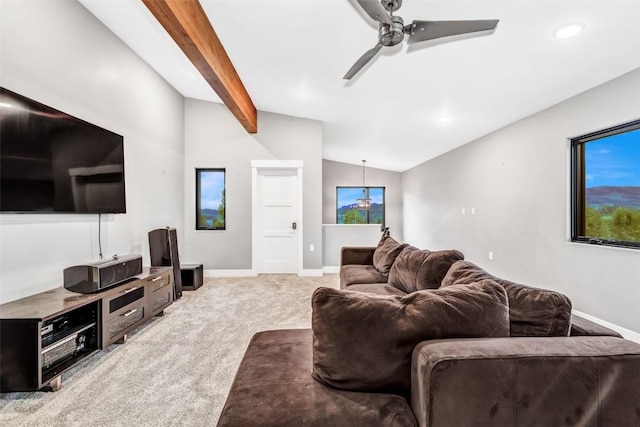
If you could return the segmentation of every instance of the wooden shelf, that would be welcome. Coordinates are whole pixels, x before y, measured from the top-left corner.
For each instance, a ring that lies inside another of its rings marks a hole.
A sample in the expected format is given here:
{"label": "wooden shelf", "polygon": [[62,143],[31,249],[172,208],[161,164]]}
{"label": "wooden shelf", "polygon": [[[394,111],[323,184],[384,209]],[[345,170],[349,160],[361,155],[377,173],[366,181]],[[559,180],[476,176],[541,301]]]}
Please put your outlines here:
{"label": "wooden shelf", "polygon": [[[0,392],[48,390],[57,390],[61,383],[60,378],[63,373],[85,358],[115,342],[124,342],[127,334],[141,325],[155,315],[162,315],[164,309],[173,302],[173,279],[171,267],[145,267],[142,273],[123,283],[98,293],[90,294],[78,294],[61,287],[5,304],[0,307]],[[44,327],[51,327],[53,331],[43,336]]]}

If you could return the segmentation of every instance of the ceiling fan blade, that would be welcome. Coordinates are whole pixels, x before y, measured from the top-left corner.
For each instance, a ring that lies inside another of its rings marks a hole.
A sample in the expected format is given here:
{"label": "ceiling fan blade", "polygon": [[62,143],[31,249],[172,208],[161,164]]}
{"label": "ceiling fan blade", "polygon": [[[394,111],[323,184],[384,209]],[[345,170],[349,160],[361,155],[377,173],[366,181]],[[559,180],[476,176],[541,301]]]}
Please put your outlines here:
{"label": "ceiling fan blade", "polygon": [[486,31],[495,29],[499,21],[495,19],[493,20],[476,20],[454,21],[413,21],[413,23],[405,28],[405,32],[410,33],[408,44],[457,35]]}
{"label": "ceiling fan blade", "polygon": [[377,21],[391,25],[392,23],[391,19],[388,13],[382,5],[379,0],[356,0],[357,2],[368,15],[373,19]]}
{"label": "ceiling fan blade", "polygon": [[379,51],[382,47],[382,44],[378,43],[375,47],[369,50],[363,54],[349,70],[342,79],[349,80],[357,74]]}

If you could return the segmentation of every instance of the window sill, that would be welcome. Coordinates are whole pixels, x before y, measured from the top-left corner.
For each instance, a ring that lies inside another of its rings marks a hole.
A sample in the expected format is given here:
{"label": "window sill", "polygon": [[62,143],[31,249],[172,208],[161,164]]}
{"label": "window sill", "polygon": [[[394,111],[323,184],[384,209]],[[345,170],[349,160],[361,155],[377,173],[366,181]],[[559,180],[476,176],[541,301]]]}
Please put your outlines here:
{"label": "window sill", "polygon": [[360,227],[375,227],[379,229],[381,228],[381,224],[322,224],[323,227],[355,227],[353,226]]}
{"label": "window sill", "polygon": [[585,247],[604,248],[608,249],[639,253],[640,248],[625,247],[615,246],[603,244],[597,244],[585,242],[570,241],[565,242],[569,245],[581,247]]}

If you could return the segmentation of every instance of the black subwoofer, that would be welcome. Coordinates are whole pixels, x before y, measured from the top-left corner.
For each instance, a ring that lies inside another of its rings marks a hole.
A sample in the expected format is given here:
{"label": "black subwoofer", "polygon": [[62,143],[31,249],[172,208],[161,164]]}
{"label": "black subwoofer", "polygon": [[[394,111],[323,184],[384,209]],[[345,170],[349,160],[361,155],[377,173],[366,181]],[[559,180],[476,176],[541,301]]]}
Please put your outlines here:
{"label": "black subwoofer", "polygon": [[203,283],[203,264],[182,264],[181,267],[182,282],[183,290],[189,291],[193,291],[198,289]]}

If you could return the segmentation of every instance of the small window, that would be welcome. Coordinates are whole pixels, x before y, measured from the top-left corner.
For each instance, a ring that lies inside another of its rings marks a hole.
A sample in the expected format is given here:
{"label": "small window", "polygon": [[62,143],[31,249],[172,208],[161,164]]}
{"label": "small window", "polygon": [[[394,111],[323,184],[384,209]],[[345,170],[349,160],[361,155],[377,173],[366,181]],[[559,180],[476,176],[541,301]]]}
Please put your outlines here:
{"label": "small window", "polygon": [[225,169],[196,169],[196,230],[224,230],[226,226],[225,177]]}
{"label": "small window", "polygon": [[624,247],[640,248],[640,120],[571,139],[572,169],[572,241]]}
{"label": "small window", "polygon": [[[385,224],[385,187],[337,187],[337,195],[336,199],[337,203],[337,224]],[[362,209],[358,201],[363,199],[370,199],[370,209]]]}

